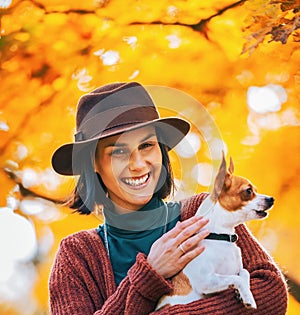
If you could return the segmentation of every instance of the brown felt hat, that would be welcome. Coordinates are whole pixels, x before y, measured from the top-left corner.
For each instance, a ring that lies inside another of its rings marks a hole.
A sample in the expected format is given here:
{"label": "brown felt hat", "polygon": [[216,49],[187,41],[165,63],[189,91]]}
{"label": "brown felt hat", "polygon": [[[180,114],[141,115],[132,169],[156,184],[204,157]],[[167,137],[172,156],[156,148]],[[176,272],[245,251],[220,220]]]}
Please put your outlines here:
{"label": "brown felt hat", "polygon": [[57,173],[64,175],[79,175],[87,152],[94,143],[94,150],[98,140],[102,138],[114,135],[149,125],[154,125],[159,131],[161,135],[163,143],[170,149],[180,142],[188,132],[190,128],[189,122],[176,117],[160,118],[154,102],[144,87],[135,81],[130,83],[114,83],[103,86],[85,95],[80,98],[77,106],[75,142],[63,145],[56,150],[52,157],[52,166]]}

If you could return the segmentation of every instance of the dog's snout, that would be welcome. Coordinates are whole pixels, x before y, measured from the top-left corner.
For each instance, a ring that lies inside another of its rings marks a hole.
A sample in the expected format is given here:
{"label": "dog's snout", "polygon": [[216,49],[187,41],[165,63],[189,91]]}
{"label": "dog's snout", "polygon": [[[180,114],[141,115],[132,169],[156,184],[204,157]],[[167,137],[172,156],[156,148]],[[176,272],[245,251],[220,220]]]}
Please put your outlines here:
{"label": "dog's snout", "polygon": [[274,203],[275,199],[272,197],[266,197],[266,199],[265,199],[268,206],[269,207],[271,207]]}

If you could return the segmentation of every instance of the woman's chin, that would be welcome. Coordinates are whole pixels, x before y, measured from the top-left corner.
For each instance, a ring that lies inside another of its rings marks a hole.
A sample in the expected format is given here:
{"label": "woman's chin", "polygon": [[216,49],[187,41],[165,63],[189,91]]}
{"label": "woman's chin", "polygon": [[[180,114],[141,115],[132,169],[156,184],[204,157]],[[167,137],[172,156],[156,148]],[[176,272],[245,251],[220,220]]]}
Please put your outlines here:
{"label": "woman's chin", "polygon": [[135,209],[137,209],[141,208],[147,204],[152,198],[153,194],[143,195],[135,194],[133,198],[131,200],[127,200],[129,201],[129,204],[135,205]]}

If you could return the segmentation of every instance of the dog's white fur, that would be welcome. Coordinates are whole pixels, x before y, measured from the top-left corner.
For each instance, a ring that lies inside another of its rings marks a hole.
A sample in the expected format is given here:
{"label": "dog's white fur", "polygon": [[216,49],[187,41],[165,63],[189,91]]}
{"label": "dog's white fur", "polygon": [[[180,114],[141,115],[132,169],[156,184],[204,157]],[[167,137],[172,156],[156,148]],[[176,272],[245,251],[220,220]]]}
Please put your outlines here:
{"label": "dog's white fur", "polygon": [[[225,290],[229,288],[235,288],[238,292],[242,301],[247,308],[256,308],[256,304],[253,296],[250,290],[250,276],[248,271],[243,268],[240,248],[234,243],[225,241],[206,239],[201,241],[205,246],[205,251],[194,259],[177,275],[173,279],[174,288],[174,295],[163,296],[160,300],[156,308],[157,309],[167,305],[184,304],[203,298],[207,295]],[[218,174],[216,178],[213,193],[203,201],[196,214],[202,216],[209,218],[209,222],[206,228],[211,232],[217,233],[234,234],[234,227],[244,222],[254,219],[260,219],[268,215],[265,211],[272,207],[274,199],[265,195],[257,194],[255,188],[249,181],[244,178],[233,175],[233,163],[230,158],[230,167],[226,171],[226,162],[224,157]],[[176,288],[177,283],[181,283],[176,277],[184,278],[185,289]]]}

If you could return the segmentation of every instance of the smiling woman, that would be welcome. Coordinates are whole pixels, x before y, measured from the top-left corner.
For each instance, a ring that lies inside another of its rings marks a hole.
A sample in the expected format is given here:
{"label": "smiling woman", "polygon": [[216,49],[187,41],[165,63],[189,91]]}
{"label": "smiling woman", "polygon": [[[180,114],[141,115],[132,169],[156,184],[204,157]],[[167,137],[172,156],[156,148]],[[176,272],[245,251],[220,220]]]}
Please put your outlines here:
{"label": "smiling woman", "polygon": [[[183,305],[177,305],[154,311],[160,297],[171,292],[173,288],[169,279],[180,272],[189,262],[204,251],[202,240],[210,233],[205,227],[209,220],[193,215],[207,195],[202,193],[182,201],[166,202],[165,199],[172,193],[174,184],[171,165],[168,153],[187,135],[191,124],[180,118],[174,117],[160,118],[155,104],[145,88],[137,82],[110,84],[99,88],[81,97],[77,109],[75,142],[63,145],[56,150],[52,158],[52,164],[56,172],[65,175],[79,175],[78,182],[69,202],[72,208],[83,214],[89,214],[100,207],[105,222],[96,229],[78,232],[65,238],[61,243],[55,259],[49,281],[51,314],[55,315],[116,314],[145,315],[150,313],[161,314],[189,314],[193,313],[210,314],[214,313],[227,314],[243,314],[247,311],[236,297],[234,289],[228,289],[215,296]],[[257,302],[258,307],[254,314],[284,315],[286,309],[287,295],[285,283],[279,270],[272,260],[242,225],[237,231],[242,252],[252,258],[245,261],[244,266],[250,271],[251,288]],[[275,304],[271,291],[278,297]]]}
{"label": "smiling woman", "polygon": [[116,209],[121,213],[130,210],[137,210],[145,204],[149,202],[158,184],[162,166],[162,153],[157,138],[154,126],[147,126],[139,129],[124,133],[120,136],[115,136],[100,140],[97,146],[96,153],[95,168],[105,185],[108,194]]}

